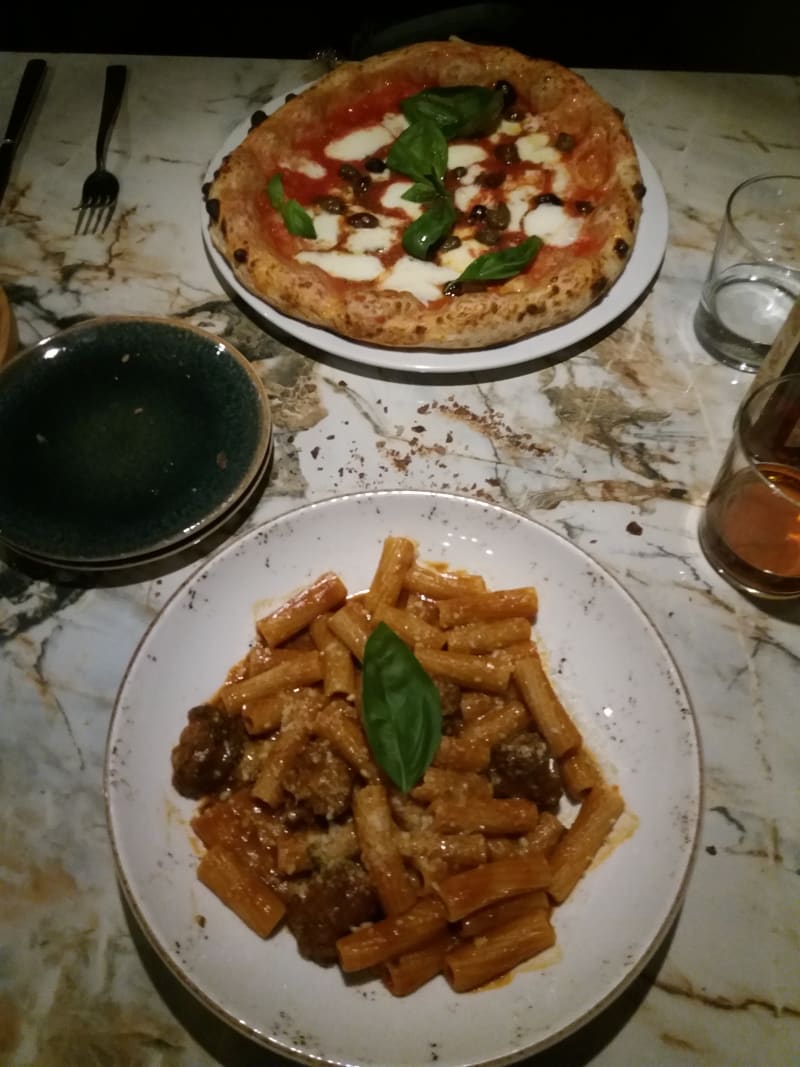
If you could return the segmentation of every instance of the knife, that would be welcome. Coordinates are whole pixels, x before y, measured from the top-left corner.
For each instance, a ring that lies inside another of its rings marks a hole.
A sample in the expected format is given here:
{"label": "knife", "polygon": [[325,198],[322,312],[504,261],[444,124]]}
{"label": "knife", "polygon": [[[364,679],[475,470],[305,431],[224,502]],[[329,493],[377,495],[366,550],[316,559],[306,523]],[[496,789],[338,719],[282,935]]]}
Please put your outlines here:
{"label": "knife", "polygon": [[30,59],[27,64],[21,79],[4,138],[0,144],[0,204],[8,182],[15,153],[47,69],[47,63],[42,59]]}

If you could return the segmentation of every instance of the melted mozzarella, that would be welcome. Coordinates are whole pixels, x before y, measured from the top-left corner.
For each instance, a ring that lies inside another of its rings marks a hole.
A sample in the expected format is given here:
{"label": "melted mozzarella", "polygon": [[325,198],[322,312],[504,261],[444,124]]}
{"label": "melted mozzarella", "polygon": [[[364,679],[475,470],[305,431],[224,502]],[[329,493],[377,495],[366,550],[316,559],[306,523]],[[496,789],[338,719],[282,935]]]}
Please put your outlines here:
{"label": "melted mozzarella", "polygon": [[458,210],[464,213],[468,213],[474,202],[477,202],[478,187],[474,185],[466,185],[457,187],[454,193],[454,203]]}
{"label": "melted mozzarella", "polygon": [[473,164],[467,168],[467,172],[460,180],[460,185],[474,185],[478,178],[483,172],[483,168],[477,164]]}
{"label": "melted mozzarella", "polygon": [[457,275],[462,273],[474,258],[489,251],[485,246],[474,240],[468,238],[463,240],[459,247],[439,254],[439,260],[441,265],[455,271]]}
{"label": "melted mozzarella", "polygon": [[332,276],[352,281],[372,281],[384,270],[380,259],[373,255],[353,253],[341,251],[301,251],[295,257],[299,262],[313,264]]}
{"label": "melted mozzarella", "polygon": [[448,154],[447,165],[448,169],[453,169],[457,167],[468,167],[485,159],[487,155],[486,151],[480,145],[466,144],[452,144],[448,146]]}
{"label": "melted mozzarella", "polygon": [[379,252],[389,248],[396,241],[394,230],[379,226],[374,228],[354,229],[348,236],[345,243],[348,250],[355,253],[374,252]]}
{"label": "melted mozzarella", "polygon": [[562,247],[572,244],[578,237],[581,227],[581,222],[579,218],[568,215],[561,206],[550,204],[542,204],[526,214],[523,220],[523,229],[526,235],[539,237],[547,244]]}
{"label": "melted mozzarella", "polygon": [[466,215],[476,203],[484,203],[488,205],[505,202],[508,207],[510,214],[508,229],[517,230],[521,228],[521,220],[529,208],[532,198],[543,190],[538,174],[534,172],[525,175],[526,181],[512,186],[510,179],[496,190],[486,189],[478,184],[468,184],[467,180],[472,176],[477,177],[481,172],[481,167],[477,167],[471,169],[456,189],[454,195],[455,206]]}
{"label": "melted mozzarella", "polygon": [[496,133],[500,135],[514,136],[516,137],[522,133],[522,126],[520,122],[503,119],[497,129]]}
{"label": "melted mozzarella", "polygon": [[526,113],[522,119],[522,127],[525,132],[530,132],[539,130],[542,124],[542,120],[540,116],[532,113]]}
{"label": "melted mozzarella", "polygon": [[472,205],[479,200],[483,189],[475,184],[478,177],[482,172],[483,168],[478,164],[474,164],[468,167],[467,172],[462,178],[454,193],[454,201],[457,208],[464,213],[468,212]]}
{"label": "melted mozzarella", "polygon": [[524,161],[537,164],[550,164],[559,163],[561,159],[560,153],[555,148],[546,145],[542,147],[528,148],[523,149],[521,146],[525,139],[521,138],[517,142],[520,158]]}
{"label": "melted mozzarella", "polygon": [[312,179],[318,179],[324,177],[327,172],[324,167],[310,159],[300,158],[296,158],[289,162],[281,162],[280,167],[300,173]]}
{"label": "melted mozzarella", "polygon": [[343,161],[358,160],[367,158],[394,140],[394,136],[384,125],[376,124],[362,129],[358,129],[328,144],[325,148],[325,154],[330,158]]}
{"label": "melted mozzarella", "polygon": [[447,267],[403,255],[392,267],[386,276],[379,284],[381,288],[399,291],[408,291],[423,303],[442,297],[442,287],[449,281],[454,279],[459,272]]}
{"label": "melted mozzarella", "polygon": [[523,217],[529,209],[532,198],[538,193],[539,189],[530,183],[513,188],[504,200],[509,210],[510,218],[508,226],[508,230],[520,230]]}
{"label": "melted mozzarella", "polygon": [[516,140],[516,146],[521,159],[526,160],[529,158],[529,153],[535,152],[548,144],[548,137],[546,133],[540,132],[533,132],[520,137]]}
{"label": "melted mozzarella", "polygon": [[316,246],[320,249],[324,247],[333,247],[338,243],[339,231],[339,217],[335,215],[327,213],[318,213],[313,216],[313,221],[316,233]]}
{"label": "melted mozzarella", "polygon": [[409,123],[402,113],[394,112],[390,112],[385,114],[381,120],[381,124],[392,134],[392,139],[396,138],[408,127]]}
{"label": "melted mozzarella", "polygon": [[403,199],[403,194],[414,184],[409,181],[400,181],[391,183],[381,195],[381,203],[388,209],[399,209],[405,212],[411,219],[415,219],[421,215],[424,209],[424,205]]}
{"label": "melted mozzarella", "polygon": [[571,182],[569,171],[566,166],[559,164],[550,169],[553,176],[551,185],[552,191],[563,198],[567,198]]}
{"label": "melted mozzarella", "polygon": [[[498,142],[504,137],[512,136],[516,138],[523,134],[530,134],[541,129],[541,120],[539,116],[527,113],[519,120],[503,119],[495,131],[488,139],[493,142]],[[540,145],[548,144],[548,136],[542,132]]]}

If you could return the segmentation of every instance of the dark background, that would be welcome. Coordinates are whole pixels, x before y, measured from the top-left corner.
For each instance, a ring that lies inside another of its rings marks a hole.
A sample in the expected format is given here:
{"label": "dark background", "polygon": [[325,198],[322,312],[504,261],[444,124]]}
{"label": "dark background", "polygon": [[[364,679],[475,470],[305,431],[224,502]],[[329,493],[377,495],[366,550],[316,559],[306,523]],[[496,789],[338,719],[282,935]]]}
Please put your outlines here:
{"label": "dark background", "polygon": [[473,42],[507,44],[529,54],[573,66],[632,69],[651,69],[800,74],[800,1],[780,0],[741,7],[737,3],[678,5],[662,0],[657,4],[631,6],[610,0],[596,0],[589,6],[575,0],[536,0],[490,3],[440,2],[416,3],[412,0],[336,0],[320,6],[308,0],[254,3],[233,0],[193,6],[132,0],[114,0],[103,5],[70,0],[56,8],[13,0],[0,25],[0,50],[37,53],[72,52],[127,54],[307,58],[327,49],[344,58],[358,58],[420,39],[442,39],[453,33]]}

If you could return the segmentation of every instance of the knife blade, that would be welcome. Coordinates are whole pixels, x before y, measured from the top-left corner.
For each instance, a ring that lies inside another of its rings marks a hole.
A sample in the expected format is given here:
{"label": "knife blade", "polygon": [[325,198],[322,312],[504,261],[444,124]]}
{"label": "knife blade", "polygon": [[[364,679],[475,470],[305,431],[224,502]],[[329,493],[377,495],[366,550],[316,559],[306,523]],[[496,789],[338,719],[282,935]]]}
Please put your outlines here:
{"label": "knife blade", "polygon": [[0,205],[9,179],[15,153],[23,133],[37,95],[47,69],[47,63],[42,59],[30,59],[26,65],[17,92],[4,138],[0,144]]}

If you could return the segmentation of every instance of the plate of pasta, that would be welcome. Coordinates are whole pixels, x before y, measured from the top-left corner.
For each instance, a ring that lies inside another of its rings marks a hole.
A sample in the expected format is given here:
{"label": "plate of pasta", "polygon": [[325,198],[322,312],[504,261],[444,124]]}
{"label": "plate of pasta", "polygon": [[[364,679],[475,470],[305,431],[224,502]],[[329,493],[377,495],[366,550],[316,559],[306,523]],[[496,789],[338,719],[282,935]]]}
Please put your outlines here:
{"label": "plate of pasta", "polygon": [[690,702],[669,652],[648,618],[614,578],[576,546],[535,521],[494,504],[436,492],[389,490],[332,498],[303,506],[248,532],[212,557],[178,589],[146,632],[121,682],[108,735],[105,772],[107,814],[118,879],[136,920],[162,960],[207,1008],[258,1044],[298,1063],[384,1067],[433,1062],[448,1067],[514,1063],[559,1041],[597,1015],[641,972],[678,916],[700,831],[701,750]]}

